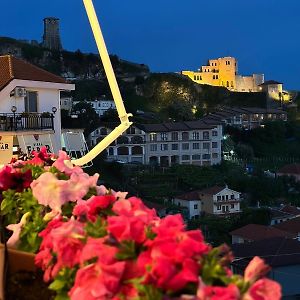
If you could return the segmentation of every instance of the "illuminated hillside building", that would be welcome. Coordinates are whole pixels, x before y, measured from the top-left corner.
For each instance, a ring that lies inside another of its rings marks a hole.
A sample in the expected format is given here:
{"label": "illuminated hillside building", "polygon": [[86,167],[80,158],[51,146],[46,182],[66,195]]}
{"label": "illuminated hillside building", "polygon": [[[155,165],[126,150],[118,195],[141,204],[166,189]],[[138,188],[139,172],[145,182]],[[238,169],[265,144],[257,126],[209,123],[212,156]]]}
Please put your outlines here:
{"label": "illuminated hillside building", "polygon": [[181,73],[187,76],[195,82],[199,84],[206,84],[214,86],[225,87],[231,91],[242,92],[257,92],[261,91],[259,85],[264,82],[264,74],[254,74],[251,76],[246,76],[238,75],[238,65],[237,60],[233,57],[223,57],[221,58],[213,59],[209,60],[207,66],[202,66],[197,72],[191,71],[182,71]]}

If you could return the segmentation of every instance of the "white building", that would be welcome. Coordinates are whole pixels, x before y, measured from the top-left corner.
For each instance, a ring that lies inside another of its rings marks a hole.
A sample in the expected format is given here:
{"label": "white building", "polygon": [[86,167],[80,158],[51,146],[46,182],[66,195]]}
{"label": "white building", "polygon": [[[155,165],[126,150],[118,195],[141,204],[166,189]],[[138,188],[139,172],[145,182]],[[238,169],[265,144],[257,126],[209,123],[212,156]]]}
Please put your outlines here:
{"label": "white building", "polygon": [[241,200],[240,197],[241,193],[228,188],[223,186],[214,186],[209,188],[199,191],[199,198],[201,199],[202,207],[202,211],[209,214],[217,215],[221,216],[233,214],[241,212],[240,205]]}
{"label": "white building", "polygon": [[[207,124],[200,120],[183,122],[154,124],[137,124],[131,127],[111,145],[107,149],[108,160],[120,160],[126,162],[140,162],[145,164],[149,164],[167,166],[174,164],[212,165],[221,163],[221,153],[222,125],[218,124]],[[117,124],[104,125],[95,130],[90,136],[91,146],[95,145],[115,128]]]}
{"label": "white building", "polygon": [[199,194],[197,191],[193,191],[175,197],[173,203],[179,207],[183,207],[187,208],[188,212],[188,218],[191,219],[198,219],[200,216],[202,210],[201,203],[201,199],[199,198]]}
{"label": "white building", "polygon": [[74,90],[75,86],[66,82],[63,78],[48,72],[24,61],[16,58],[10,55],[0,56],[0,150],[0,159],[2,163],[8,162],[12,156],[13,150],[13,146],[20,147],[23,152],[30,152],[33,150],[39,150],[41,146],[46,146],[49,151],[57,152],[61,147],[60,91],[65,90]]}
{"label": "white building", "polygon": [[[95,111],[99,116],[103,116],[103,115],[107,110],[112,109],[116,110],[115,102],[112,100],[105,100],[101,99],[99,100],[89,101],[85,101],[85,103],[87,103],[91,105],[94,109]],[[73,104],[73,106],[80,102],[78,101],[74,101]]]}

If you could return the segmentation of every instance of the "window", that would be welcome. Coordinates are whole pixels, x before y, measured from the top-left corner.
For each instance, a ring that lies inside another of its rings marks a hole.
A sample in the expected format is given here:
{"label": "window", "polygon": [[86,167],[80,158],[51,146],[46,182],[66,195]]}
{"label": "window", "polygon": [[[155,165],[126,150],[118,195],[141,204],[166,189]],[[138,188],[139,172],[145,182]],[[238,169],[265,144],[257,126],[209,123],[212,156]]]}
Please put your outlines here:
{"label": "window", "polygon": [[210,149],[210,143],[206,142],[204,142],[203,145],[203,149]]}
{"label": "window", "polygon": [[212,132],[212,136],[218,136],[218,131],[214,130]]}
{"label": "window", "polygon": [[202,80],[202,76],[200,76],[200,80]]}
{"label": "window", "polygon": [[150,151],[157,151],[157,144],[150,144]]}
{"label": "window", "polygon": [[215,158],[213,159],[218,158],[218,153],[212,153],[212,158]]}
{"label": "window", "polygon": [[193,143],[193,149],[195,150],[200,149],[200,143]]}
{"label": "window", "polygon": [[112,155],[110,156],[114,155],[114,150],[111,146],[109,149],[109,155]]}
{"label": "window", "polygon": [[157,134],[155,133],[150,133],[149,138],[150,136],[150,141],[157,141]]}
{"label": "window", "polygon": [[197,80],[196,76],[194,74],[194,80]]}
{"label": "window", "polygon": [[188,140],[189,138],[189,133],[187,132],[182,132],[182,140]]}
{"label": "window", "polygon": [[192,160],[200,160],[201,158],[201,156],[197,154],[198,155],[192,155]]}
{"label": "window", "polygon": [[190,156],[188,155],[182,155],[182,160],[186,161],[189,160],[190,160]]}
{"label": "window", "polygon": [[167,141],[168,139],[168,133],[164,132],[165,133],[161,133],[161,140],[163,141]]}
{"label": "window", "polygon": [[175,141],[178,140],[178,132],[172,132],[171,135],[171,139]]}
{"label": "window", "polygon": [[217,201],[221,201],[221,196],[217,196]]}
{"label": "window", "polygon": [[234,209],[234,204],[231,204],[231,209]]}
{"label": "window", "polygon": [[198,204],[194,204],[194,209],[198,209]]}
{"label": "window", "polygon": [[228,195],[226,195],[226,200],[228,200]]}
{"label": "window", "polygon": [[98,136],[99,132],[99,129],[96,129],[96,133]]}
{"label": "window", "polygon": [[213,75],[213,79],[216,79],[215,76],[216,75]]}
{"label": "window", "polygon": [[231,198],[232,199],[234,199],[234,195],[232,193]]}
{"label": "window", "polygon": [[161,144],[161,151],[167,151],[168,149],[168,144]]}
{"label": "window", "polygon": [[182,150],[189,150],[189,143],[183,143],[182,146]]}
{"label": "window", "polygon": [[205,159],[210,159],[210,154],[203,154],[202,158]]}
{"label": "window", "polygon": [[193,140],[199,140],[200,138],[200,133],[198,132],[193,132],[193,136],[192,134],[193,138]]}
{"label": "window", "polygon": [[203,134],[203,138],[204,140],[208,140],[209,138],[209,131],[204,131]]}
{"label": "window", "polygon": [[172,144],[171,149],[174,150],[178,150],[178,144]]}
{"label": "window", "polygon": [[218,75],[216,75],[216,79],[219,79]]}
{"label": "window", "polygon": [[212,148],[218,148],[218,143],[216,142],[212,142]]}
{"label": "window", "polygon": [[222,195],[222,201],[225,201],[225,195]]}
{"label": "window", "polygon": [[221,210],[221,205],[218,205],[217,208],[217,210]]}
{"label": "window", "polygon": [[25,112],[37,112],[38,107],[37,100],[38,95],[37,92],[27,92],[27,94],[24,99],[25,108]]}
{"label": "window", "polygon": [[229,81],[227,81],[226,86],[229,87]]}

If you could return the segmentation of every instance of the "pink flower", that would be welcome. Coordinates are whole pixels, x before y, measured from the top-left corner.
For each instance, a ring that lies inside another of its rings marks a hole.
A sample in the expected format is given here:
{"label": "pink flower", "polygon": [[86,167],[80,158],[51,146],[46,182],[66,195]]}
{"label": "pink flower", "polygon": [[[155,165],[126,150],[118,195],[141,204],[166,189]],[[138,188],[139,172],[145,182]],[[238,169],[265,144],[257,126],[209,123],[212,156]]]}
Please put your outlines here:
{"label": "pink flower", "polygon": [[230,285],[226,287],[212,286],[204,286],[198,291],[197,296],[199,300],[236,300],[240,299],[240,294],[239,290],[236,285],[232,284],[230,284]]}
{"label": "pink flower", "polygon": [[13,233],[12,235],[7,242],[7,244],[9,247],[16,248],[19,241],[20,235],[22,229],[26,223],[27,219],[30,215],[30,212],[26,212],[22,217],[19,223],[17,224],[11,224],[6,227],[9,230],[13,231]]}
{"label": "pink flower", "polygon": [[253,282],[259,279],[265,275],[267,274],[270,269],[270,267],[269,266],[265,264],[264,260],[256,256],[250,261],[250,262],[246,268],[244,273],[244,277],[245,281],[248,281]]}
{"label": "pink flower", "polygon": [[281,286],[276,282],[266,278],[264,278],[257,281],[251,286],[247,292],[243,297],[242,300],[277,300],[281,299]]}
{"label": "pink flower", "polygon": [[45,206],[49,206],[52,210],[56,211],[61,212],[61,206],[70,199],[67,198],[69,183],[68,185],[68,181],[62,180],[58,180],[54,174],[49,172],[44,172],[38,179],[33,181],[31,185],[33,196],[37,199],[38,203]]}
{"label": "pink flower", "polygon": [[60,171],[68,175],[75,173],[79,174],[84,172],[83,171],[82,168],[73,165],[69,157],[66,152],[60,150],[59,153],[59,155],[57,159],[53,164],[53,166],[57,168]]}

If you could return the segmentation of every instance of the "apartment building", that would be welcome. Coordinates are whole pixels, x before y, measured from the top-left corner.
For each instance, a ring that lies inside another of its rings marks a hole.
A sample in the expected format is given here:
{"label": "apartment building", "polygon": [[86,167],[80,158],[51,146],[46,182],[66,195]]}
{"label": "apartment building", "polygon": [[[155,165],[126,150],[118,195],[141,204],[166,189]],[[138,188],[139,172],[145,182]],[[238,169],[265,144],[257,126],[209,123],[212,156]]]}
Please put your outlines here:
{"label": "apartment building", "polygon": [[[116,109],[116,108],[115,104],[113,100],[108,100],[101,99],[97,100],[89,101],[84,101],[89,104],[93,107],[95,111],[99,116],[103,116],[103,115],[107,110],[112,109]],[[73,106],[80,102],[78,101],[74,101],[73,104]]]}
{"label": "apartment building", "polygon": [[[218,121],[213,124],[207,124],[201,120],[191,121],[154,124],[137,124],[131,127],[111,145],[107,149],[108,160],[120,160],[126,162],[140,162],[146,164],[150,164],[164,166],[170,166],[174,164],[214,165],[221,163],[221,152],[222,126]],[[105,124],[90,134],[90,142],[92,146],[112,131],[115,126],[114,124]]]}

